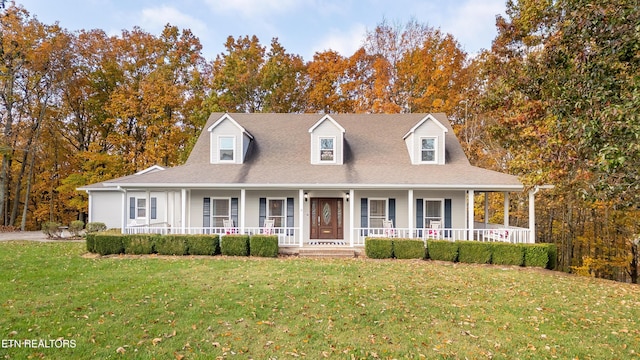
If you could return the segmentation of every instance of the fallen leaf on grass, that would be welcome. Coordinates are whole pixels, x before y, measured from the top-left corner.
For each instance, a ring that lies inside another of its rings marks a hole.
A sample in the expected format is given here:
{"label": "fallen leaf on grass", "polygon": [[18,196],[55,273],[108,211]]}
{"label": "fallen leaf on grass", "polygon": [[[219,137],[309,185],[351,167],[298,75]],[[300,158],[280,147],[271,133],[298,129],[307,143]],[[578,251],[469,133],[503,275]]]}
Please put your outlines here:
{"label": "fallen leaf on grass", "polygon": [[162,338],[154,338],[152,341],[152,342],[154,346],[161,342],[162,340]]}
{"label": "fallen leaf on grass", "polygon": [[126,352],[125,348],[121,347],[119,347],[116,349],[116,353],[124,354]]}

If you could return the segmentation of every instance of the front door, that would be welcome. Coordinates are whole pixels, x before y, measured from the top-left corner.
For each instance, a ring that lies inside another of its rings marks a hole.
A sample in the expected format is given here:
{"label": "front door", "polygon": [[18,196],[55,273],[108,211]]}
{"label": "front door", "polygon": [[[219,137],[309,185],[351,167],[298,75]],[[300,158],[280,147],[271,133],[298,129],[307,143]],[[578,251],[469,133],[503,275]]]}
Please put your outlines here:
{"label": "front door", "polygon": [[311,198],[311,227],[310,239],[343,239],[343,198]]}

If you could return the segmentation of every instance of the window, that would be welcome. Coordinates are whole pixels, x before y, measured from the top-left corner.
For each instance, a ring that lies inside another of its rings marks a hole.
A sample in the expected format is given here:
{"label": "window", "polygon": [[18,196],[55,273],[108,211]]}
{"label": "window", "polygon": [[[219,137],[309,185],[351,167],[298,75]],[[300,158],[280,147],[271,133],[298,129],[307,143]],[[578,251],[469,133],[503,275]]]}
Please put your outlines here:
{"label": "window", "polygon": [[437,162],[436,155],[436,138],[421,138],[421,162]]}
{"label": "window", "polygon": [[146,199],[144,198],[137,198],[136,201],[136,217],[139,218],[146,218]]}
{"label": "window", "polygon": [[279,227],[286,227],[286,216],[285,199],[268,199],[267,210],[267,219],[274,220],[274,227],[278,228]]}
{"label": "window", "polygon": [[333,162],[335,161],[335,142],[333,138],[319,137],[320,143],[320,161]]}
{"label": "window", "polygon": [[383,221],[387,219],[387,199],[369,199],[369,228],[383,228]]}
{"label": "window", "polygon": [[231,162],[235,160],[234,154],[235,146],[235,137],[225,136],[221,136],[219,139],[219,161],[229,161]]}
{"label": "window", "polygon": [[229,199],[221,199],[211,198],[211,205],[212,227],[224,227],[224,220],[230,219],[230,206]]}
{"label": "window", "polygon": [[434,221],[440,222],[441,226],[443,225],[443,220],[442,216],[443,212],[443,200],[425,200],[424,212],[425,216],[425,227],[431,228],[431,222]]}

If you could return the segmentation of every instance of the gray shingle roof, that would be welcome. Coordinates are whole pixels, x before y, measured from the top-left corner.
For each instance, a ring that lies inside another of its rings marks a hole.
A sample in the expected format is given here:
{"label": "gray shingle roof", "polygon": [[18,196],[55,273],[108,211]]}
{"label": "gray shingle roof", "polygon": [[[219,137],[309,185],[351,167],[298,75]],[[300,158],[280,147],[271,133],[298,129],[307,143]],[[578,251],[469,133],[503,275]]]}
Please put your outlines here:
{"label": "gray shingle roof", "polygon": [[[441,113],[431,114],[449,130],[446,134],[446,165],[412,165],[403,137],[413,127],[428,114],[330,114],[345,130],[345,157],[343,165],[312,165],[310,161],[310,135],[308,131],[324,114],[256,114],[234,113],[229,115],[254,137],[244,164],[210,164],[210,137],[206,129],[221,117],[224,113],[214,113],[210,117],[190,156],[184,165],[140,175],[133,175],[109,181],[103,184],[120,185],[130,187],[236,187],[373,188],[448,188],[486,190],[519,190],[523,187],[517,177],[476,167],[470,164],[445,115]],[[93,189],[100,187],[95,185],[84,188]]]}

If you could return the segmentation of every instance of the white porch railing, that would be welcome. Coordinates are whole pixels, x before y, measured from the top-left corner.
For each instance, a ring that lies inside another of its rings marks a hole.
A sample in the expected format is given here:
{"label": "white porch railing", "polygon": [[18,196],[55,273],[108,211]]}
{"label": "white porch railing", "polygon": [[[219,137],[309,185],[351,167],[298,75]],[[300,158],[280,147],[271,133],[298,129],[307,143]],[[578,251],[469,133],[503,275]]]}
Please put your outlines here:
{"label": "white porch railing", "polygon": [[252,235],[257,234],[274,235],[278,235],[278,242],[280,246],[286,246],[299,245],[299,228],[275,228],[253,227],[247,227],[242,231],[237,227],[230,228],[220,227],[188,227],[184,229],[177,227],[150,225],[139,225],[137,226],[130,226],[125,228],[125,234],[189,234],[193,235],[204,234],[216,234],[221,236],[229,234],[241,234]]}
{"label": "white porch railing", "polygon": [[366,237],[382,237],[422,239],[424,241],[431,239],[456,241],[457,240],[469,240],[485,242],[494,242],[496,241],[514,243],[529,243],[530,229],[511,227],[493,227],[489,228],[479,229],[451,228],[435,229],[423,228],[419,229],[397,228],[355,228],[353,236],[353,246],[364,246]]}

